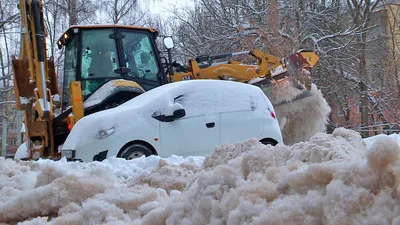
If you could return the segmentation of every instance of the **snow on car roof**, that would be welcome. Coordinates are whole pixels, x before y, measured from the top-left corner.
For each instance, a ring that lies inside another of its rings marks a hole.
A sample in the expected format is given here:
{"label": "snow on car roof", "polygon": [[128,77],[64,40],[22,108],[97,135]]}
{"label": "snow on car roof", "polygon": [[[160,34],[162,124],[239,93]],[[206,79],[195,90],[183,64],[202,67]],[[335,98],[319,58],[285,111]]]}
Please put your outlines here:
{"label": "snow on car roof", "polygon": [[[190,80],[186,81],[183,81],[171,83],[155,88],[125,103],[123,106],[141,106],[149,101],[159,97],[163,95],[174,94],[176,90],[183,91],[187,90],[189,91],[195,88],[199,90],[204,90],[204,94],[207,95],[207,91],[219,92],[223,92],[226,94],[230,92],[249,93],[260,93],[261,89],[253,85],[242,83],[230,81],[210,80]],[[240,97],[239,95],[234,97]]]}

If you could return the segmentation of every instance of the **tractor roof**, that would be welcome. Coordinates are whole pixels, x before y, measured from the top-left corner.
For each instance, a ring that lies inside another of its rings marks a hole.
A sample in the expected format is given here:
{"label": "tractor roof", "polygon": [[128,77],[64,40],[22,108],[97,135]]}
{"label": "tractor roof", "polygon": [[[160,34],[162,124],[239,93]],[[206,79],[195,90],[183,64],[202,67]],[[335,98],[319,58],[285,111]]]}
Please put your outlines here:
{"label": "tractor roof", "polygon": [[74,28],[86,29],[101,28],[117,28],[134,29],[147,30],[151,32],[157,32],[157,30],[153,28],[142,27],[138,26],[125,25],[109,24],[93,24],[89,25],[74,25],[69,27],[66,32]]}
{"label": "tractor roof", "polygon": [[156,38],[158,35],[158,31],[156,30],[157,29],[144,27],[127,25],[107,24],[93,24],[89,25],[73,25],[68,28],[59,39],[57,42],[59,49],[61,49],[61,46],[67,43],[66,37],[73,35],[74,31],[75,28],[82,29],[91,29],[118,28],[128,29],[137,30],[143,30],[151,32]]}

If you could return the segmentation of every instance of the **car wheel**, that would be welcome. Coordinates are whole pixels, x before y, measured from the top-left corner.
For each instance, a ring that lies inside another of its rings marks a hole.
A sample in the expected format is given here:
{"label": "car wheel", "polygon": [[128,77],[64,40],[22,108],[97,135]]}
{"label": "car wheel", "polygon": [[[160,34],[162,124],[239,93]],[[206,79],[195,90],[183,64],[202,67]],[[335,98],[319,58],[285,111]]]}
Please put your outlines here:
{"label": "car wheel", "polygon": [[277,141],[276,141],[272,139],[267,138],[260,141],[260,142],[265,145],[270,145],[274,146],[277,145]]}
{"label": "car wheel", "polygon": [[126,158],[124,159],[130,160],[135,158],[139,158],[144,155],[147,157],[151,155],[152,155],[151,149],[146,146],[141,144],[131,144],[123,150],[120,156],[122,158]]}

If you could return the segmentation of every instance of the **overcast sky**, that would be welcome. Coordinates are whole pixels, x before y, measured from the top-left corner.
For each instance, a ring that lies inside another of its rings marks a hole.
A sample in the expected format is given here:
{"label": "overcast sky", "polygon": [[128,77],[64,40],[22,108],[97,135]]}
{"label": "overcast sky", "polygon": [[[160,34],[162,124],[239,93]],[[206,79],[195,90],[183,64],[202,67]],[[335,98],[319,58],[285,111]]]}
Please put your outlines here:
{"label": "overcast sky", "polygon": [[161,0],[155,4],[152,0],[150,4],[151,8],[149,9],[152,13],[156,14],[167,13],[169,12],[165,9],[172,9],[175,4],[178,7],[180,7],[188,5],[192,3],[194,1],[192,0]]}

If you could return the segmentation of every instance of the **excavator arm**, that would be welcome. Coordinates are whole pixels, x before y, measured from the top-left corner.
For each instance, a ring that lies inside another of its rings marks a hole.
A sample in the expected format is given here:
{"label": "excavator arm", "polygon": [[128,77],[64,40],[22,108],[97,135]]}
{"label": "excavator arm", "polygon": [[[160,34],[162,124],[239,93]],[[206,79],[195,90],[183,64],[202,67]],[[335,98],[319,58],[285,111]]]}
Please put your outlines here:
{"label": "excavator arm", "polygon": [[13,70],[14,92],[16,104],[16,108],[23,111],[23,117],[29,149],[29,159],[38,158],[42,156],[56,158],[57,152],[54,147],[54,141],[52,123],[54,116],[54,110],[59,106],[58,87],[55,71],[54,61],[53,58],[47,59],[46,48],[46,31],[43,18],[43,6],[41,0],[20,0],[18,7],[20,11],[21,19],[21,45],[18,58],[13,57],[12,61],[13,65]]}
{"label": "excavator arm", "polygon": [[[170,81],[176,81],[198,79],[210,79],[233,80],[239,82],[249,83],[260,86],[269,84],[272,82],[277,82],[290,76],[295,78],[298,81],[303,84],[309,89],[311,88],[311,69],[315,66],[319,59],[319,58],[313,51],[300,51],[284,59],[280,59],[272,55],[268,54],[256,49],[253,50],[235,53],[231,53],[212,56],[202,56],[188,60],[188,69],[175,72],[171,78],[170,76]],[[212,65],[213,60],[239,55],[241,54],[247,54],[253,57],[257,60],[257,64],[253,65],[243,64],[237,61],[231,60],[227,63],[218,64]],[[207,62],[207,64],[199,65],[203,62]]]}

